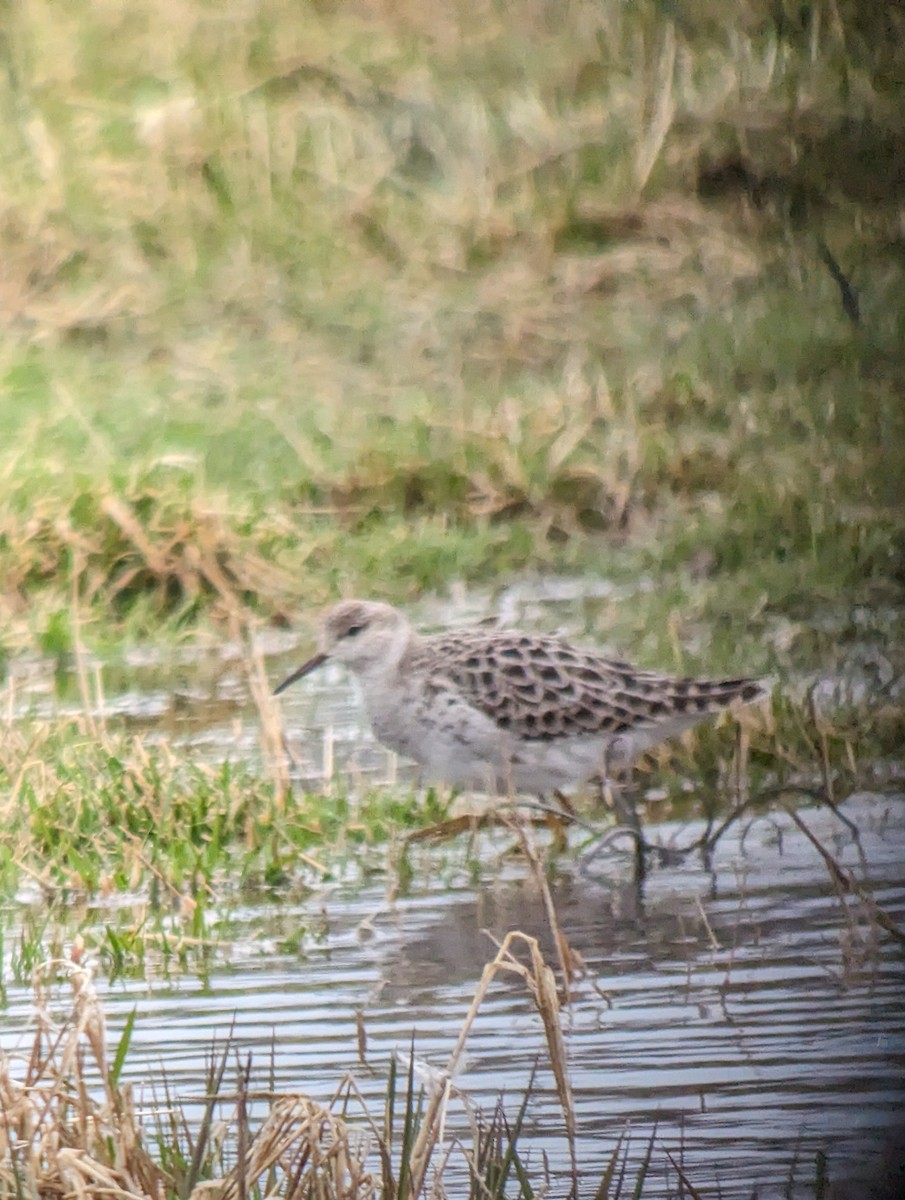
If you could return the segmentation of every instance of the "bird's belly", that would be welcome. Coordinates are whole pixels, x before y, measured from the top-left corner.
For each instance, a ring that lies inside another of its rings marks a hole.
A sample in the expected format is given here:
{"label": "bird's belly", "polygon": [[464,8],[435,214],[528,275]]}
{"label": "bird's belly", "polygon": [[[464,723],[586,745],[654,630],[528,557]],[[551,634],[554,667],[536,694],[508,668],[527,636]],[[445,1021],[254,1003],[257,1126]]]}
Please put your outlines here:
{"label": "bird's belly", "polygon": [[414,760],[421,765],[426,779],[490,792],[500,790],[500,782],[507,774],[512,752],[512,739],[485,716],[462,704],[426,704],[416,696],[406,704],[369,704],[369,716],[374,735],[387,747]]}
{"label": "bird's belly", "polygon": [[374,734],[383,745],[420,763],[427,779],[466,788],[502,794],[519,793],[538,794],[574,788],[603,770],[605,741],[600,735],[530,740],[522,740],[496,725],[491,719],[452,697],[448,703],[440,703],[435,695],[429,704],[421,702],[421,697],[409,697],[407,703],[392,703],[385,692],[379,702],[368,703],[368,713]]}
{"label": "bird's belly", "polygon": [[461,786],[506,795],[522,794],[537,795],[576,788],[604,769],[603,745],[599,739],[580,738],[522,741],[505,737],[489,753],[486,745],[481,748],[482,753],[469,753],[468,748],[458,747],[451,752],[437,756],[425,766],[433,776]]}
{"label": "bird's belly", "polygon": [[510,768],[513,791],[539,794],[557,790],[571,790],[604,771],[604,741],[598,737],[563,737],[553,739],[520,742],[514,749]]}
{"label": "bird's belly", "polygon": [[[567,739],[521,742],[494,728],[492,737],[470,738],[466,731],[453,732],[449,728],[420,726],[417,737],[400,737],[394,729],[392,748],[416,760],[422,766],[426,780],[444,782],[454,786],[503,795],[521,793],[537,795],[557,790],[573,789],[601,771],[604,763],[603,748],[599,739]],[[391,744],[375,723],[375,734],[386,744]]]}

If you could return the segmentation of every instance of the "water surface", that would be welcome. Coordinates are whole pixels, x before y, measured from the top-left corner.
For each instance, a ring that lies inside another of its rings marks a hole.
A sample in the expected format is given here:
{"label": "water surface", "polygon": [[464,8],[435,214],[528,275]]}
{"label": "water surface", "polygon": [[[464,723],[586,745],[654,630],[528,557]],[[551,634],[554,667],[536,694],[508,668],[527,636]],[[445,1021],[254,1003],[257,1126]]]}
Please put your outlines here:
{"label": "water surface", "polygon": [[[658,1177],[649,1177],[644,1195],[672,1194],[662,1147],[668,1147],[700,1190],[725,1197],[811,1196],[817,1151],[826,1152],[830,1178],[854,1198],[880,1172],[897,1141],[905,1092],[905,963],[901,949],[882,937],[859,903],[836,895],[817,853],[785,816],[761,820],[720,843],[710,872],[695,860],[655,870],[639,890],[626,867],[601,859],[561,863],[552,888],[560,923],[586,965],[565,1012],[566,1043],[578,1121],[578,1160],[589,1181],[600,1175],[620,1133],[630,1127],[635,1161],[656,1125]],[[479,885],[432,876],[427,859],[417,862],[413,894],[390,902],[381,887],[326,890],[302,906],[254,905],[229,911],[229,935],[204,978],[100,984],[114,1032],[135,1005],[139,1015],[125,1075],[141,1086],[165,1072],[178,1095],[201,1095],[209,1043],[232,1029],[235,1042],[277,1086],[327,1101],[348,1069],[380,1112],[390,1057],[415,1043],[417,1058],[444,1067],[483,967],[495,951],[491,939],[516,928],[538,936],[551,964],[555,961],[541,898],[524,862],[499,863]],[[521,1141],[539,1176],[545,1154],[559,1195],[567,1191],[568,1154],[540,1020],[522,983],[514,977],[496,981],[469,1039],[467,1064],[455,1083],[472,1102],[490,1108],[502,1092],[512,1115],[536,1061],[541,1067]],[[803,817],[841,862],[857,868],[863,853],[875,899],[905,926],[905,802],[864,795],[844,807],[860,829],[861,848],[831,812],[806,810]],[[0,1044],[8,1050],[28,1045],[30,990],[10,985]],[[695,831],[666,825],[651,832],[662,840],[683,840]],[[366,1030],[366,1063],[358,1061],[357,1018]],[[448,1127],[462,1128],[466,1119],[454,1100]],[[296,945],[289,935],[300,927],[312,931]]]}
{"label": "water surface", "polygon": [[[880,932],[861,902],[837,894],[821,856],[783,813],[735,827],[719,844],[709,870],[695,857],[653,870],[640,888],[624,858],[560,857],[551,886],[562,929],[585,964],[563,1017],[578,1124],[578,1160],[591,1195],[619,1136],[630,1130],[630,1159],[637,1164],[655,1128],[656,1146],[644,1196],[671,1196],[679,1190],[664,1153],[668,1148],[701,1192],[724,1197],[812,1196],[816,1156],[825,1153],[835,1198],[856,1197],[900,1168],[905,1083],[905,959],[901,947]],[[550,964],[556,961],[542,899],[525,863],[502,853],[514,837],[482,835],[482,878],[475,883],[466,849],[414,850],[411,893],[389,901],[385,880],[366,887],[331,886],[302,903],[221,901],[219,938],[202,974],[100,983],[115,1038],[134,1006],[138,1015],[126,1072],[151,1106],[159,1097],[148,1084],[165,1074],[179,1097],[201,1096],[211,1040],[231,1033],[243,1057],[251,1052],[261,1081],[328,1101],[347,1070],[379,1113],[391,1058],[414,1043],[417,1060],[443,1068],[496,940],[515,928],[538,937]],[[111,671],[98,693],[101,716],[125,721],[148,736],[180,741],[204,759],[258,761],[260,740],[237,646],[179,664],[142,653]],[[550,1168],[553,1196],[567,1193],[568,1152],[539,1017],[522,983],[515,976],[496,980],[469,1039],[467,1062],[455,1082],[468,1103],[491,1108],[500,1094],[513,1115],[536,1063],[540,1067],[521,1142],[538,1180]],[[335,772],[362,781],[412,780],[412,773],[370,740],[346,676],[329,667],[287,694],[282,712],[301,778],[324,786]],[[905,928],[905,798],[862,794],[843,806],[861,841],[828,810],[803,810],[803,817],[830,851],[870,886],[874,900]],[[502,623],[561,629],[563,605],[574,604],[565,627],[580,633],[574,595],[532,586],[502,593],[497,607]],[[7,982],[7,1006],[0,1014],[0,1044],[6,1051],[29,1046],[31,989]],[[59,715],[60,705],[41,673],[24,671],[16,693],[23,712]],[[307,639],[268,634],[261,645],[276,681],[310,649]],[[672,824],[647,828],[650,840],[683,845],[695,840],[697,828]],[[101,926],[135,921],[127,900],[86,915]],[[474,620],[485,609],[463,597],[434,623]],[[6,977],[20,911],[6,915]],[[453,1132],[466,1124],[462,1103],[454,1099],[447,1126]],[[365,1033],[365,1062],[359,1061],[359,1029]]]}

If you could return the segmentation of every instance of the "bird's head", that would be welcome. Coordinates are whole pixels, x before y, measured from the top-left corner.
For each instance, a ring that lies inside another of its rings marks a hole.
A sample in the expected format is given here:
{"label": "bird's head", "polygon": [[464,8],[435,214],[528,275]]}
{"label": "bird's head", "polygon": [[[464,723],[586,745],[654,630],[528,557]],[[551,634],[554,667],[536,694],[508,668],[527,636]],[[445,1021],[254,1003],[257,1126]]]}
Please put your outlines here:
{"label": "bird's head", "polygon": [[413,633],[404,615],[391,606],[383,603],[349,599],[332,607],[325,613],[320,626],[318,653],[285,679],[274,691],[278,694],[328,660],[340,662],[359,675],[377,674],[397,666]]}

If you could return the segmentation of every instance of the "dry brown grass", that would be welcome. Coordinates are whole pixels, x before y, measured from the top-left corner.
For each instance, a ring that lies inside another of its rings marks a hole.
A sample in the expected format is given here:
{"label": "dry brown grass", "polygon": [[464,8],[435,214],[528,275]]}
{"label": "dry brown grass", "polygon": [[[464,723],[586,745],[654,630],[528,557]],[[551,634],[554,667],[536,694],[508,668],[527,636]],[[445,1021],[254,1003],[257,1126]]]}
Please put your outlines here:
{"label": "dry brown grass", "polygon": [[[821,529],[813,497],[827,494],[838,513],[871,482],[860,520],[880,535],[891,519],[899,375],[896,345],[901,142],[890,80],[901,67],[901,17],[848,3],[701,5],[667,14],[657,3],[408,4],[260,5],[236,18],[189,1],[171,8],[162,40],[158,0],[66,8],[29,0],[11,12],[0,111],[12,130],[0,205],[0,313],[12,336],[0,349],[0,378],[10,381],[10,409],[0,405],[0,479],[12,498],[0,521],[0,599],[13,645],[28,642],[21,615],[39,594],[67,591],[70,560],[89,599],[118,617],[145,600],[147,626],[160,615],[229,617],[241,606],[284,619],[294,583],[309,603],[390,577],[397,600],[453,579],[597,563],[663,523],[713,525],[716,568],[755,561],[779,524],[794,532],[781,562],[802,556]],[[877,346],[856,343],[817,245],[825,243],[861,291],[862,320]],[[163,479],[154,466],[172,454],[184,467]],[[776,468],[748,487],[763,460]],[[418,552],[432,538],[445,553]]]}
{"label": "dry brown grass", "polygon": [[[0,1198],[75,1196],[83,1200],[142,1200],[178,1196],[199,1200],[237,1200],[264,1195],[291,1200],[365,1200],[378,1196],[414,1198],[436,1194],[454,1142],[446,1132],[446,1111],[455,1092],[453,1081],[470,1032],[489,989],[499,974],[514,974],[524,982],[543,1022],[573,1164],[573,1189],[578,1186],[574,1156],[574,1118],[555,979],[533,938],[510,932],[485,970],[445,1070],[432,1073],[424,1113],[410,1129],[412,1140],[393,1150],[396,1133],[389,1114],[382,1122],[368,1110],[352,1080],[337,1087],[345,1117],[303,1095],[262,1093],[250,1087],[250,1062],[240,1070],[235,1091],[222,1087],[229,1047],[211,1067],[201,1126],[194,1130],[183,1115],[180,1098],[170,1096],[164,1075],[156,1083],[167,1104],[151,1113],[138,1111],[133,1086],[119,1080],[128,1053],[129,1025],[111,1057],[105,1015],[79,944],[69,960],[46,963],[36,971],[32,1043],[21,1053],[0,1055]],[[475,1146],[460,1146],[476,1181],[489,1169],[475,1128]],[[61,1018],[57,990],[61,979],[72,993]],[[251,1102],[267,1104],[264,1118],[250,1119]],[[363,1109],[355,1120],[347,1116],[359,1099]],[[391,1115],[396,1099],[391,1082],[387,1112]],[[409,1095],[405,1121],[412,1120],[414,1097]],[[214,1139],[212,1122],[216,1111],[221,1133]]]}
{"label": "dry brown grass", "polygon": [[[0,1197],[79,1197],[83,1200],[147,1200],[179,1195],[204,1200],[233,1200],[251,1195],[267,1181],[268,1195],[366,1200],[378,1194],[375,1178],[365,1169],[366,1141],[335,1113],[301,1095],[271,1096],[268,1113],[252,1137],[247,1126],[246,1095],[225,1104],[234,1114],[226,1119],[241,1147],[236,1165],[208,1161],[200,1134],[185,1178],[162,1163],[153,1122],[136,1108],[133,1087],[117,1081],[121,1064],[109,1057],[105,1015],[93,985],[91,972],[75,951],[70,961],[49,963],[36,973],[33,1041],[24,1055],[0,1055]],[[72,991],[71,1007],[60,1020],[52,981],[61,972]],[[214,1178],[198,1178],[209,1170]]]}
{"label": "dry brown grass", "polygon": [[[207,501],[191,499],[181,504],[151,484],[136,484],[117,493],[110,489],[76,498],[67,519],[51,501],[35,505],[25,519],[8,511],[0,518],[0,532],[8,565],[4,575],[4,598],[14,611],[29,606],[31,592],[60,574],[61,563],[69,564],[67,574],[82,603],[90,606],[101,592],[114,610],[127,608],[136,596],[144,596],[159,615],[176,612],[187,614],[210,605],[220,620],[229,621],[244,613],[251,598],[261,595],[283,596],[285,606],[291,593],[291,578],[274,563],[264,558],[252,539],[236,531],[237,515],[213,509]],[[288,540],[286,528],[274,519],[270,535]]]}

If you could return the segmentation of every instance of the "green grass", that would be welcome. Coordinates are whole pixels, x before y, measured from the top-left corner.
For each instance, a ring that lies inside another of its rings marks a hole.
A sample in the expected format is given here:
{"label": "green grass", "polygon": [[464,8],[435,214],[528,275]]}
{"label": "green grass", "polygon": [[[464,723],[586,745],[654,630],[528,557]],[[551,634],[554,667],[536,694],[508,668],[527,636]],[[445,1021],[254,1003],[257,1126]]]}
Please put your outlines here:
{"label": "green grass", "polygon": [[[322,603],[356,592],[409,605],[462,581],[492,593],[513,578],[560,573],[612,580],[619,599],[587,597],[574,619],[575,631],[648,665],[692,671],[769,673],[780,681],[771,706],[745,714],[742,730],[705,728],[659,761],[666,801],[647,804],[646,816],[722,814],[742,767],[762,808],[801,787],[838,800],[862,788],[899,787],[905,728],[896,683],[905,671],[905,406],[905,249],[901,228],[905,27],[894,6],[835,3],[531,0],[515,5],[259,3],[241,12],[198,3],[24,0],[4,13],[0,69],[0,666],[38,654],[60,697],[81,706],[86,652],[101,655],[105,683],[123,679],[123,650],[137,642],[240,640],[262,623],[307,625]],[[194,751],[82,717],[41,720],[22,711],[13,670],[3,700],[16,719],[0,726],[0,906],[5,978],[26,981],[44,961],[88,952],[110,978],[205,970],[219,939],[230,938],[230,905],[264,893],[296,901],[322,881],[387,872],[400,888],[423,865],[405,835],[449,815],[445,799],[394,792],[287,791],[280,771],[203,763]],[[136,1193],[186,1194],[198,1178],[226,1173],[171,1104],[172,1126],[145,1130]],[[126,1103],[110,1077],[105,1110],[81,1114],[94,1190],[132,1188],[113,1168]],[[512,1134],[492,1122],[476,1152],[482,1184],[530,1193]],[[59,1111],[71,1137],[69,1096],[92,1107],[91,1087],[62,1076],[32,1090],[42,1121]],[[414,1135],[412,1095],[394,1111],[394,1080],[378,1145],[399,1147],[401,1122]],[[840,681],[840,703],[814,713],[807,692],[813,679]],[[294,915],[279,944],[296,954],[319,932]],[[33,1154],[25,1190],[59,1189],[59,1178]],[[628,1158],[618,1141],[599,1195],[617,1194]],[[403,1191],[388,1152],[372,1167],[387,1196]],[[859,315],[825,263],[824,244],[857,294]],[[251,1175],[234,1184],[254,1197],[283,1183]],[[483,870],[460,838],[455,867]],[[6,1110],[31,1113],[12,1092]]]}
{"label": "green grass", "polygon": [[[525,570],[630,574],[649,565],[670,592],[687,592],[687,575],[703,569],[714,582],[700,614],[712,620],[728,608],[740,630],[762,601],[781,614],[805,596],[867,604],[899,594],[905,572],[900,497],[905,278],[898,231],[895,78],[902,52],[856,5],[733,9],[536,3],[523,12],[453,13],[437,6],[381,19],[365,8],[259,6],[242,25],[192,3],[171,14],[165,40],[148,5],[20,6],[11,20],[0,106],[11,135],[0,160],[7,335],[0,353],[0,597],[5,651],[56,646],[73,594],[108,642],[258,615],[281,621],[349,590],[407,600],[460,579],[488,584]],[[859,292],[861,324],[854,327],[816,247],[823,238]]]}
{"label": "green grass", "polygon": [[[50,894],[65,894],[68,889],[90,894],[142,888],[154,882],[165,896],[198,898],[219,884],[238,881],[246,888],[286,887],[294,877],[297,887],[329,876],[331,867],[354,853],[362,870],[368,870],[368,847],[379,847],[382,862],[389,833],[412,825],[415,796],[363,794],[353,807],[348,797],[312,792],[290,798],[279,782],[267,779],[241,764],[205,765],[189,752],[66,719],[49,724],[23,724],[5,736],[0,772],[9,797],[0,881],[10,891],[25,877]],[[421,816],[435,817],[444,811],[430,796]]]}
{"label": "green grass", "polygon": [[[801,6],[534,3],[476,11],[429,4],[379,16],[371,6],[261,4],[241,20],[190,2],[168,10],[165,39],[153,5],[30,3],[10,14],[0,77],[0,115],[9,134],[0,152],[0,310],[0,663],[38,651],[65,693],[68,669],[93,650],[111,664],[134,642],[241,638],[263,622],[307,626],[322,603],[353,592],[409,604],[463,581],[492,593],[513,578],[562,573],[613,580],[621,600],[587,599],[575,630],[647,665],[693,671],[771,673],[783,683],[763,752],[773,773],[785,755],[820,777],[804,691],[815,677],[861,683],[829,723],[844,730],[830,763],[850,783],[847,745],[861,764],[899,754],[900,706],[890,682],[904,670],[905,261],[900,226],[902,142],[896,85],[905,63],[899,16],[850,3]],[[217,772],[166,746],[137,770],[127,741],[88,726],[21,727],[4,735],[5,787],[23,802],[0,882],[9,895],[28,869],[49,889],[157,886],[198,900],[226,873],[258,883],[296,877],[311,850],[341,862],[348,816],[311,802],[281,810],[278,786],[234,765]],[[389,812],[381,798],[356,836],[373,845],[416,820]],[[703,734],[692,751],[716,779],[732,752]],[[19,775],[34,736],[55,786]],[[826,265],[826,246],[857,294],[858,310]]]}
{"label": "green grass", "polygon": [[[63,956],[63,942],[77,936],[111,977],[186,971],[203,975],[216,947],[238,936],[232,913],[236,905],[272,900],[296,905],[325,883],[360,884],[379,874],[403,889],[412,875],[404,835],[447,816],[449,802],[432,791],[420,798],[410,789],[363,788],[354,798],[330,782],[321,789],[287,791],[279,771],[270,777],[242,763],[205,764],[193,751],[81,719],[60,719],[50,722],[20,721],[0,737],[0,790],[4,835],[0,853],[0,946],[6,937],[4,962],[11,978],[27,982],[36,963]],[[270,934],[300,952],[317,928],[296,918],[284,935]],[[441,856],[433,855],[432,870],[444,870]],[[456,862],[466,849],[460,842]]]}
{"label": "green grass", "polygon": [[[453,813],[448,793],[364,786],[350,791],[343,780],[312,789],[288,788],[279,762],[269,774],[240,763],[206,764],[191,747],[143,738],[109,723],[63,718],[51,722],[23,721],[5,727],[0,742],[0,790],[4,836],[0,852],[0,905],[16,919],[0,919],[0,931],[9,928],[8,963],[13,978],[26,979],[36,962],[61,956],[61,940],[78,934],[113,976],[164,970],[202,971],[217,944],[232,937],[231,905],[263,897],[298,903],[325,882],[361,883],[377,875],[398,893],[426,872],[434,877],[495,870],[479,839],[460,837],[441,850],[435,847]],[[759,811],[800,794],[840,803],[854,792],[898,787],[894,764],[905,730],[899,708],[851,703],[829,717],[813,709],[808,700],[777,693],[772,703],[743,713],[737,731],[730,722],[705,727],[640,766],[636,779],[644,819],[709,816],[721,822],[736,799],[739,778],[746,780],[747,811]],[[518,839],[511,830],[492,852],[518,851]],[[607,818],[600,810],[585,812],[585,819],[605,829]],[[300,946],[311,931],[298,928],[291,933]],[[657,799],[644,800],[650,784],[658,785]],[[575,845],[595,842],[582,831]],[[107,906],[110,896],[132,903]]]}

